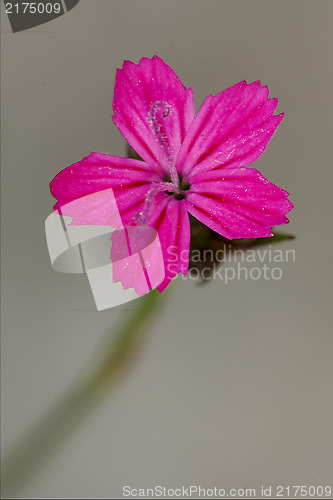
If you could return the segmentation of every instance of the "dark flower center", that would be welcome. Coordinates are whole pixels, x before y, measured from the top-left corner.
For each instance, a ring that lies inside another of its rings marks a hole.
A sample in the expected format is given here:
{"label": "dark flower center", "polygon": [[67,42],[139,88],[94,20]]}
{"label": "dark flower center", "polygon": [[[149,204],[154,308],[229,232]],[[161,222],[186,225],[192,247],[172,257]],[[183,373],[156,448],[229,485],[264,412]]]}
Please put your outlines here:
{"label": "dark flower center", "polygon": [[[181,200],[186,198],[186,191],[190,190],[191,184],[183,179],[183,175],[179,173],[178,175],[179,179],[179,192],[163,191],[167,194],[174,197],[177,200]],[[164,182],[172,182],[170,177],[171,176],[167,175],[163,178]]]}

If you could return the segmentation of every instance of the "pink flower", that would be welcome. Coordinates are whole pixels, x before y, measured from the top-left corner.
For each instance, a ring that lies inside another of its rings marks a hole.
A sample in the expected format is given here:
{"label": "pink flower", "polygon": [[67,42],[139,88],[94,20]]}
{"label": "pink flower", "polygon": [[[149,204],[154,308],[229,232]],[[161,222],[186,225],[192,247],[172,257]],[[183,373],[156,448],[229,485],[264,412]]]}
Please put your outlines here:
{"label": "pink flower", "polygon": [[286,215],[294,206],[287,198],[289,193],[265,179],[258,170],[246,167],[260,157],[284,115],[273,115],[279,100],[268,98],[268,88],[257,82],[249,84],[242,81],[216,95],[207,97],[195,116],[193,89],[186,89],[172,69],[157,55],[150,59],[143,57],[138,65],[126,60],[121,70],[117,70],[113,104],[114,113],[113,121],[128,142],[141,157],[142,161],[94,153],[61,171],[50,184],[52,195],[58,199],[57,208],[77,198],[112,187],[124,225],[148,225],[157,230],[162,247],[165,264],[165,279],[159,287],[161,292],[179,271],[185,275],[188,269],[188,260],[183,257],[189,252],[190,232],[189,213],[210,228],[228,239],[272,236],[271,226],[288,223]]}

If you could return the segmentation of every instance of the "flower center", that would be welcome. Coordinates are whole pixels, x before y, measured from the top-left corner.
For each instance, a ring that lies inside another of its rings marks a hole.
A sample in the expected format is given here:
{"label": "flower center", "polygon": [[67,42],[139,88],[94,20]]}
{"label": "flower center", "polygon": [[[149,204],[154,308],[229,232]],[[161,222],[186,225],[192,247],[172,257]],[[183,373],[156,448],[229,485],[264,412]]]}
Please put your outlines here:
{"label": "flower center", "polygon": [[168,137],[170,134],[170,125],[167,120],[173,110],[167,102],[160,101],[154,101],[151,105],[149,112],[149,120],[150,126],[164,153],[168,163],[168,169],[169,173],[165,175],[161,182],[154,183],[148,192],[141,212],[137,214],[135,218],[138,225],[147,225],[155,202],[155,198],[158,193],[163,192],[177,200],[181,200],[186,198],[186,193],[191,187],[190,183],[184,180],[182,175],[177,171],[170,147]]}
{"label": "flower center", "polygon": [[147,194],[142,211],[136,215],[136,221],[138,225],[146,225],[150,217],[154,204],[154,198],[159,192],[163,192],[173,197],[179,201],[186,198],[186,191],[188,191],[191,186],[189,182],[183,180],[183,175],[177,173],[178,185],[175,185],[171,180],[170,176],[166,175],[162,181],[158,183],[154,184]]}
{"label": "flower center", "polygon": [[[171,195],[177,200],[181,200],[186,198],[186,191],[188,191],[189,190],[191,186],[189,182],[185,181],[184,182],[183,175],[179,173],[178,176],[179,183],[178,188],[176,191],[172,191],[166,190],[164,192],[169,195]],[[170,183],[172,179],[168,175],[164,177],[164,182]]]}

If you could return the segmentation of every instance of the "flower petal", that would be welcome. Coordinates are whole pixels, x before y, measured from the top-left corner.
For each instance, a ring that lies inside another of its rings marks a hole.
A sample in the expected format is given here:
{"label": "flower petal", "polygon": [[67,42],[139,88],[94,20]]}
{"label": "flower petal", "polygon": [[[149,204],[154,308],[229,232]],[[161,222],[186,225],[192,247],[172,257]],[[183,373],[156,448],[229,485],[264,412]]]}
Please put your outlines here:
{"label": "flower petal", "polygon": [[113,281],[122,283],[123,289],[134,288],[137,295],[143,295],[153,288],[156,288],[163,280],[165,276],[163,257],[160,243],[157,233],[153,228],[141,226],[127,226],[114,232],[111,237],[112,244],[111,251],[111,258],[113,265]]}
{"label": "flower petal", "polygon": [[267,86],[261,86],[260,82],[247,83],[242,81],[214,96],[209,95],[203,103],[189,129],[181,149],[177,162],[178,169],[184,174],[189,174],[228,166],[235,167],[247,166],[258,158],[264,151],[270,139],[284,115],[273,115],[278,103],[278,99],[268,99],[268,90]]}
{"label": "flower petal", "polygon": [[161,245],[164,260],[165,272],[165,279],[157,288],[161,293],[175,276],[179,273],[186,275],[189,263],[190,233],[190,226],[188,214],[186,208],[185,200],[176,200],[172,197],[163,193],[156,194],[156,203],[152,218],[148,224],[157,231]]}
{"label": "flower petal", "polygon": [[59,172],[57,176],[51,181],[50,185],[51,193],[58,201],[54,208],[57,209],[63,205],[71,201],[89,194],[112,188],[123,223],[129,223],[139,211],[146,198],[148,192],[151,187],[151,183],[160,181],[160,177],[143,162],[131,159],[121,158],[99,153],[91,153],[91,155]]}
{"label": "flower petal", "polygon": [[187,209],[195,217],[210,228],[228,239],[272,236],[271,226],[288,223],[286,215],[293,207],[292,203],[287,199],[289,193],[265,179],[258,170],[250,168],[226,168],[203,173],[199,173],[193,176],[191,188],[188,192],[186,200]]}
{"label": "flower petal", "polygon": [[137,65],[130,61],[125,61],[121,70],[117,70],[113,104],[114,113],[113,120],[125,138],[141,157],[160,173],[168,173],[168,161],[175,162],[187,130],[194,116],[194,102],[192,89],[186,89],[172,69],[158,56],[154,56],[151,60],[143,57]]}
{"label": "flower petal", "polygon": [[74,200],[61,206],[59,213],[64,216],[68,216],[72,218],[72,222],[69,223],[70,226],[106,226],[115,228],[122,226],[122,221],[119,212],[118,207],[112,188],[111,188],[93,193]]}

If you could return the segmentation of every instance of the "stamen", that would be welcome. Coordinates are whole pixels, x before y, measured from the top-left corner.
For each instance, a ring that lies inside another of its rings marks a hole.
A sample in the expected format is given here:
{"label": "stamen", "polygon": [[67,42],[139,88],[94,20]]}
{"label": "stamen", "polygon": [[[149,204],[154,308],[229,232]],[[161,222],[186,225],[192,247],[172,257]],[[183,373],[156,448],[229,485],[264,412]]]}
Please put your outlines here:
{"label": "stamen", "polygon": [[175,186],[179,187],[179,180],[177,170],[171,156],[171,151],[167,139],[162,132],[162,125],[159,121],[157,114],[159,109],[161,108],[160,118],[166,118],[171,114],[171,109],[168,103],[161,101],[156,101],[151,105],[150,114],[149,112],[150,117],[151,127],[167,157],[169,170],[170,174],[171,180]]}
{"label": "stamen", "polygon": [[152,209],[154,205],[154,198],[157,193],[163,191],[178,192],[178,188],[172,183],[168,182],[158,182],[148,191],[142,212],[138,213],[136,217],[137,224],[145,226],[149,219]]}

